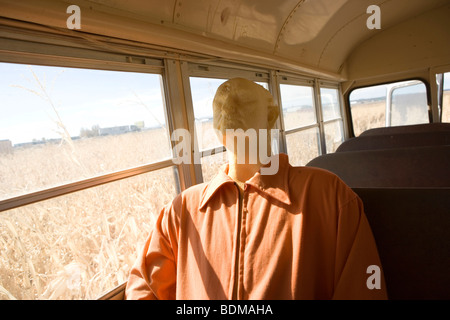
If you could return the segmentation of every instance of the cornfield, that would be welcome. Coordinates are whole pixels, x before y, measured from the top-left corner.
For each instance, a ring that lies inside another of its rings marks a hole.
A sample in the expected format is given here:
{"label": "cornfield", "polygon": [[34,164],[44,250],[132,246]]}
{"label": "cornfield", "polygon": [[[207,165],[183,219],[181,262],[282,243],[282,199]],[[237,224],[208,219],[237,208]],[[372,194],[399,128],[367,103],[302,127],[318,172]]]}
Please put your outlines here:
{"label": "cornfield", "polygon": [[[95,299],[103,292],[127,280],[128,273],[161,208],[176,195],[174,168],[170,167],[149,173],[29,205],[0,213],[0,299]],[[0,155],[0,195],[20,193],[82,178],[115,169],[147,163],[166,154],[160,139],[167,139],[163,129],[158,132],[153,130],[116,136],[92,138],[72,142],[73,146],[48,144],[15,150],[13,154]],[[148,150],[152,145],[154,150]]]}

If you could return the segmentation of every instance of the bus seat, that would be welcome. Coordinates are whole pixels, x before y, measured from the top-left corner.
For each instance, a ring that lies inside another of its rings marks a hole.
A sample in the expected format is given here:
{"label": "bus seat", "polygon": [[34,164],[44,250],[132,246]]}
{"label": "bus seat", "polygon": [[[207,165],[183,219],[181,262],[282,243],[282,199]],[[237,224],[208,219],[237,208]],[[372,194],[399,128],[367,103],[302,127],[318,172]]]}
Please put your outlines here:
{"label": "bus seat", "polygon": [[450,188],[408,188],[404,189],[396,188],[353,188],[364,203],[364,208],[377,245],[385,277],[387,290],[389,299],[450,299],[450,211]]}
{"label": "bus seat", "polygon": [[336,152],[358,151],[365,150],[388,149],[394,148],[411,147],[427,146],[446,145],[450,145],[450,130],[448,131],[420,132],[391,134],[385,134],[361,136],[349,139],[341,144],[336,150]]}
{"label": "bus seat", "polygon": [[351,187],[450,187],[450,146],[428,146],[422,147],[358,151],[339,152],[320,156],[310,161],[306,166],[322,168],[331,171],[341,178],[345,183]]}
{"label": "bus seat", "polygon": [[428,123],[424,124],[420,124],[401,126],[383,127],[370,129],[365,131],[358,136],[360,137],[364,136],[383,135],[397,134],[406,133],[414,133],[437,132],[450,132],[450,123]]}

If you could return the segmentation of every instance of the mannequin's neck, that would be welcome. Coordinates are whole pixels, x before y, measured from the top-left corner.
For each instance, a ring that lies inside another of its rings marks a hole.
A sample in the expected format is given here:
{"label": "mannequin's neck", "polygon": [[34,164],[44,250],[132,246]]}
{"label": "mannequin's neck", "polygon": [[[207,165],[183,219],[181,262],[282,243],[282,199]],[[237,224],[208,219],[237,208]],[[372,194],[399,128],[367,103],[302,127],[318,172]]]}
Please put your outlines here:
{"label": "mannequin's neck", "polygon": [[238,182],[242,182],[242,183],[248,180],[254,176],[259,170],[261,166],[259,162],[255,164],[247,163],[243,164],[236,162],[236,158],[234,153],[229,154],[228,158],[229,160],[229,168],[228,175],[234,180]]}
{"label": "mannequin's neck", "polygon": [[[256,148],[256,155],[250,156],[252,154],[249,152],[255,152],[255,150],[250,151],[248,145],[243,149],[238,152],[236,148],[233,150],[227,150],[229,167],[228,174],[231,178],[237,182],[242,184],[246,181],[252,178],[260,169],[263,165],[260,156],[259,148]],[[270,145],[267,145],[267,155],[261,155],[264,157],[270,156],[271,152]],[[241,152],[243,152],[244,156],[241,156]]]}

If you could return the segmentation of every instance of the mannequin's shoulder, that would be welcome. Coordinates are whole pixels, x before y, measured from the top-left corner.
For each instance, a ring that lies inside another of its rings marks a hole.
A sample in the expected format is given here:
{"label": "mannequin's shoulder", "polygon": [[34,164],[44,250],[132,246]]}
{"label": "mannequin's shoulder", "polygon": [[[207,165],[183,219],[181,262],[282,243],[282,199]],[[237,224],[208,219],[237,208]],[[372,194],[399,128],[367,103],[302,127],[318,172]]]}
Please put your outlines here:
{"label": "mannequin's shoulder", "polygon": [[207,182],[203,182],[189,187],[182,191],[178,196],[179,197],[185,199],[197,199],[201,198],[201,197],[208,185],[208,183]]}

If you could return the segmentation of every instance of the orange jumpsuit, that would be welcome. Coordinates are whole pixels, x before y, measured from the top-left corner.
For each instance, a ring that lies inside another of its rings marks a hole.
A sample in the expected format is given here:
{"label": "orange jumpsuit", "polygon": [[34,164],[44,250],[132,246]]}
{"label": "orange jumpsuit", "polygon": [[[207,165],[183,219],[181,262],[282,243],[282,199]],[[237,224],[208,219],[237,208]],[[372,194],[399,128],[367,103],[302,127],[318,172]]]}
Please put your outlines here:
{"label": "orange jumpsuit", "polygon": [[[162,210],[156,224],[130,273],[125,295],[128,299],[387,299],[385,283],[377,248],[361,202],[357,195],[335,175],[322,169],[290,166],[287,155],[279,154],[279,172],[274,175],[262,175],[258,172],[245,183],[241,211],[239,201],[239,187],[227,174],[228,166],[221,170],[211,182],[196,185],[184,191]],[[370,266],[379,267],[378,279],[381,285],[380,289],[369,286]]]}

